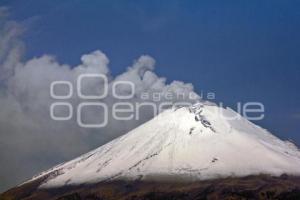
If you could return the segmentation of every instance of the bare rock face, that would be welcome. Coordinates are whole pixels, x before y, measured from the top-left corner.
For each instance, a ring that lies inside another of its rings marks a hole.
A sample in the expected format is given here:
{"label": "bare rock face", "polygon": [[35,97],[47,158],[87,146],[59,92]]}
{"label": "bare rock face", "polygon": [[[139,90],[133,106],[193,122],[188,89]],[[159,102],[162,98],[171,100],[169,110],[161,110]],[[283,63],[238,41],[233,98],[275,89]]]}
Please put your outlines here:
{"label": "bare rock face", "polygon": [[210,180],[187,183],[169,182],[157,182],[135,181],[123,181],[101,182],[96,184],[92,184],[71,186],[62,186],[64,187],[42,189],[37,187],[43,180],[37,180],[12,189],[0,195],[0,200],[74,200],[169,200],[203,200],[201,199],[213,200],[217,199],[224,200],[238,200],[242,199],[257,200],[296,200],[300,199],[300,177],[292,177],[285,175],[278,177],[274,177],[267,175],[258,175],[239,178],[231,178]]}

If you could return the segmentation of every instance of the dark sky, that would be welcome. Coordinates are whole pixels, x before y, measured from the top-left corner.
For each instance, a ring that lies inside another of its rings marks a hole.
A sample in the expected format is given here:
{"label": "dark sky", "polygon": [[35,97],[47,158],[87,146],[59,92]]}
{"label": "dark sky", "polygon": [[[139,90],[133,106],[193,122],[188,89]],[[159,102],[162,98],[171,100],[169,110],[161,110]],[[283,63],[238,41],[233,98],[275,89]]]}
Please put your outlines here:
{"label": "dark sky", "polygon": [[198,92],[215,92],[217,98],[215,102],[221,102],[235,109],[237,102],[258,101],[264,103],[266,110],[266,116],[264,120],[256,122],[282,138],[294,140],[299,146],[300,142],[300,92],[300,1],[293,0],[211,1],[154,1],[143,0],[139,1],[87,1],[75,0],[69,1],[47,0],[43,1],[37,0],[15,1],[4,1],[3,5],[9,6],[12,18],[24,24],[28,28],[23,37],[26,44],[26,58],[48,54],[55,55],[61,63],[78,64],[81,55],[99,48],[108,55],[111,61],[110,66],[113,74],[118,74],[131,64],[132,60],[143,54],[148,54],[154,57],[157,62],[156,72],[170,80],[180,80],[192,83]]}

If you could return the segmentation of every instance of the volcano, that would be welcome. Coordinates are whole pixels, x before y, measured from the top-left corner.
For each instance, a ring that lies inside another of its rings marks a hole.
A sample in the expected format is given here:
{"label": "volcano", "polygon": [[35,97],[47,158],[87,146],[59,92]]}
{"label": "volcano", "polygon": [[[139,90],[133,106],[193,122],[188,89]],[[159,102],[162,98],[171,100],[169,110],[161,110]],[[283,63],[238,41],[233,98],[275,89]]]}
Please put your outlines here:
{"label": "volcano", "polygon": [[211,103],[202,102],[188,107],[174,107],[163,112],[149,121],[126,134],[88,153],[68,162],[58,165],[47,171],[43,172],[22,184],[2,194],[0,199],[220,199],[300,199],[300,150],[291,142],[281,140],[264,129],[247,120],[237,113],[229,108],[223,108]]}

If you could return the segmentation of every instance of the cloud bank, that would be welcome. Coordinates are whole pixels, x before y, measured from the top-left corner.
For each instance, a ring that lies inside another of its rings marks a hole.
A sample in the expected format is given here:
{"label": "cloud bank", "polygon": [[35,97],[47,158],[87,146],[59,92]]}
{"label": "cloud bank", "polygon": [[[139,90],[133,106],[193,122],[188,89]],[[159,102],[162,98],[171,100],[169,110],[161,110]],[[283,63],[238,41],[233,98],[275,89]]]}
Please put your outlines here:
{"label": "cloud bank", "polygon": [[[81,64],[74,66],[59,63],[53,56],[45,55],[25,61],[21,59],[24,51],[24,44],[19,38],[23,30],[17,23],[6,19],[7,10],[1,7],[0,12],[0,138],[0,157],[1,161],[0,180],[0,191],[19,183],[35,174],[60,162],[68,160],[99,146],[127,132],[153,117],[153,109],[145,107],[140,110],[140,118],[127,121],[116,120],[110,116],[106,127],[95,129],[82,128],[78,126],[75,117],[67,121],[55,121],[50,118],[49,107],[55,101],[50,95],[50,86],[53,81],[69,81],[75,86],[79,74],[94,73],[105,75],[108,80],[108,94],[106,98],[99,100],[110,107],[122,100],[112,97],[112,84],[117,81],[129,81],[133,83],[135,88],[133,98],[126,100],[132,103],[140,103],[146,100],[141,98],[141,94],[168,93],[182,93],[185,101],[195,101],[200,99],[194,92],[192,84],[187,84],[180,81],[174,81],[167,85],[166,78],[155,75],[155,61],[150,55],[142,55],[129,66],[125,72],[115,77],[110,75],[109,59],[102,51],[98,50],[81,56]],[[83,85],[84,91],[90,94],[101,91],[103,87],[102,83],[90,80]],[[86,110],[86,120],[97,120],[104,117],[94,110]],[[82,101],[75,90],[74,96],[67,100],[75,107]],[[128,86],[124,85],[117,88],[118,94],[126,95],[130,92]],[[151,95],[147,101],[159,103],[168,101],[163,98],[156,102]],[[174,103],[183,100],[178,97],[174,97],[170,100]],[[186,98],[191,94],[198,98],[192,99]],[[58,93],[64,93],[63,88],[58,88]]]}

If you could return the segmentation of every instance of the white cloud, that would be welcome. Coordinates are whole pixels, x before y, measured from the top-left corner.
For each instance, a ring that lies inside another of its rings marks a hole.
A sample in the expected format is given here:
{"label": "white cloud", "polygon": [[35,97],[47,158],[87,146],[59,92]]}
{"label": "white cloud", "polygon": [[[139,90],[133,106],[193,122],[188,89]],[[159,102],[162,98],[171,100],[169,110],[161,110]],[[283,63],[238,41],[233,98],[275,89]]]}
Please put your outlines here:
{"label": "white cloud", "polygon": [[[62,80],[69,81],[75,86],[77,78],[80,74],[89,73],[99,73],[107,76],[109,83],[109,95],[101,101],[105,103],[110,107],[119,100],[112,97],[111,85],[116,81],[131,81],[136,88],[134,95],[130,102],[134,103],[143,101],[139,96],[144,92],[151,94],[155,92],[165,93],[169,92],[174,93],[179,92],[187,95],[193,93],[193,86],[179,81],[174,81],[166,85],[166,79],[157,75],[153,72],[155,65],[155,60],[147,55],[143,55],[139,58],[123,73],[115,77],[110,77],[109,60],[105,54],[98,50],[82,56],[80,65],[76,66],[63,65],[57,62],[54,57],[47,55],[21,62],[23,43],[17,38],[22,31],[17,24],[12,22],[6,22],[2,19],[0,29],[0,104],[1,108],[0,117],[0,136],[1,140],[0,151],[0,158],[2,162],[0,173],[1,185],[0,190],[18,183],[34,174],[59,162],[70,159],[98,146],[126,132],[151,118],[153,114],[147,109],[143,110],[143,116],[140,120],[124,121],[117,121],[110,117],[108,125],[101,129],[83,129],[78,126],[75,117],[71,121],[61,122],[50,119],[49,108],[54,101],[50,96],[50,82]],[[84,87],[88,93],[104,87],[98,82],[89,82],[89,87]],[[75,107],[80,101],[75,91],[74,96],[69,101]],[[118,94],[128,93],[129,88],[119,87]],[[90,112],[92,118],[99,118],[103,117]],[[181,99],[173,98],[172,103]]]}

